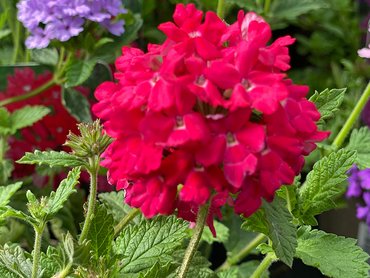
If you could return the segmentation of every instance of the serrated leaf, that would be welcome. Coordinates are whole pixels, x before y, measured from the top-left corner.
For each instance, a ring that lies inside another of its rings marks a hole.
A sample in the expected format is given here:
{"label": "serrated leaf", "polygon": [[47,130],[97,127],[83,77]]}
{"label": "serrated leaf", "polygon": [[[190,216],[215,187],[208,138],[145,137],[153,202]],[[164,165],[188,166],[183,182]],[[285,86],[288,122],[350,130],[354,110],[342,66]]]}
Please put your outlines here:
{"label": "serrated leaf", "polygon": [[293,218],[286,206],[286,201],[279,197],[277,195],[272,203],[263,202],[263,206],[242,224],[242,228],[251,231],[262,233],[269,237],[271,240],[273,249],[277,257],[287,265],[292,266],[293,258],[295,253],[295,249],[297,245],[296,233],[296,229],[292,222]]}
{"label": "serrated leaf", "polygon": [[45,65],[56,66],[58,62],[59,55],[57,50],[54,48],[45,48],[43,49],[32,49],[31,52],[31,59],[37,63]]}
{"label": "serrated leaf", "polygon": [[114,223],[113,216],[107,212],[107,209],[101,205],[96,208],[93,219],[91,222],[87,237],[87,240],[89,240],[91,245],[91,249],[96,260],[110,252],[112,246],[114,235]]}
{"label": "serrated leaf", "polygon": [[0,107],[0,134],[4,135],[8,135],[11,134],[11,125],[10,114],[6,108],[2,107]]}
{"label": "serrated leaf", "polygon": [[89,60],[79,60],[71,62],[67,67],[65,77],[66,77],[66,81],[63,85],[67,88],[78,86],[82,84],[88,79],[92,72],[94,68],[97,61],[96,59],[93,59]]}
{"label": "serrated leaf", "polygon": [[368,277],[370,269],[369,265],[367,262],[369,255],[363,251],[360,247],[356,245],[356,241],[357,240],[323,232],[318,230],[310,230],[310,227],[304,226],[298,230],[298,246],[296,252],[296,257],[300,258],[305,264],[316,267],[325,275],[329,277],[340,278],[364,278]]}
{"label": "serrated leaf", "polygon": [[229,228],[217,221],[214,221],[214,225],[216,232],[216,233],[217,236],[215,238],[210,230],[211,229],[204,229],[201,239],[209,244],[211,244],[214,242],[225,242],[228,240],[229,236]]}
{"label": "serrated leaf", "polygon": [[56,191],[51,192],[51,193],[48,199],[47,204],[45,208],[45,211],[49,218],[49,219],[53,216],[62,208],[64,204],[72,193],[76,192],[75,186],[78,184],[80,175],[80,168],[78,167],[73,169],[68,173],[68,174],[67,178],[62,181],[59,185]]}
{"label": "serrated leaf", "polygon": [[4,206],[6,207],[0,207],[0,221],[5,219],[8,218],[16,218],[18,219],[26,222],[32,224],[36,223],[34,219],[21,211],[16,210],[9,206]]}
{"label": "serrated leaf", "polygon": [[166,263],[168,264],[162,265],[158,262],[157,262],[145,273],[139,273],[141,274],[137,277],[140,278],[161,278],[166,277],[174,271],[174,266],[170,262]]}
{"label": "serrated leaf", "polygon": [[370,168],[370,131],[368,127],[363,127],[359,129],[354,129],[351,134],[348,145],[347,145],[346,149],[350,150],[355,151],[357,152],[356,163],[360,168]]}
{"label": "serrated leaf", "polygon": [[274,201],[270,203],[264,202],[263,207],[265,211],[266,217],[268,223],[269,231],[268,237],[272,240],[272,246],[276,255],[280,260],[286,264],[291,267],[293,262],[293,258],[296,250],[297,244],[297,231],[295,227],[292,223],[292,216],[289,211],[286,207],[286,202],[282,199],[276,196]]}
{"label": "serrated leaf", "polygon": [[311,96],[309,100],[315,103],[316,106],[321,115],[320,122],[322,123],[332,117],[339,109],[339,108],[343,101],[346,88],[341,88],[343,89],[330,89],[332,90],[326,89],[319,93],[315,91],[314,95]]}
{"label": "serrated leaf", "polygon": [[[216,278],[217,274],[209,268],[211,264],[208,260],[208,259],[201,255],[201,253],[197,251],[192,259],[191,264],[187,272],[187,273],[186,277],[203,278]],[[185,253],[185,250],[178,250],[173,253],[173,263],[179,266],[178,267],[178,268],[169,275],[168,278],[176,278],[179,276],[177,275],[180,265],[182,264]]]}
{"label": "serrated leaf", "polygon": [[22,185],[22,182],[16,182],[16,183],[5,186],[1,186],[0,189],[0,207],[4,207],[4,206],[8,205],[9,202],[11,197],[15,194],[15,192],[19,190]]}
{"label": "serrated leaf", "polygon": [[[122,191],[113,191],[111,192],[101,193],[97,196],[107,209],[110,214],[112,214],[113,217],[116,223],[117,223],[123,219],[131,210],[133,210],[131,207],[124,203],[124,192]],[[133,219],[134,223],[138,224],[140,219],[139,217]]]}
{"label": "serrated leaf", "polygon": [[117,239],[114,245],[114,252],[122,258],[121,261],[123,266],[121,272],[126,274],[139,272],[150,268],[159,260],[167,256],[168,257],[181,245],[182,241],[187,235],[186,231],[188,227],[188,223],[179,219],[173,215],[168,217],[157,217],[151,220],[144,219],[139,225],[130,225],[125,227]]}
{"label": "serrated leaf", "polygon": [[40,120],[50,112],[50,109],[44,106],[37,105],[35,106],[26,106],[20,109],[16,110],[11,114],[10,119],[11,123],[12,133],[14,133],[18,130],[28,126],[32,126],[35,123]]}
{"label": "serrated leaf", "polygon": [[86,162],[80,158],[62,151],[58,152],[54,151],[42,151],[36,150],[34,153],[26,152],[24,156],[16,162],[22,164],[29,164],[48,165],[51,167],[71,167],[86,166]]}
{"label": "serrated leaf", "polygon": [[314,164],[313,169],[307,176],[305,183],[299,188],[298,197],[299,210],[303,220],[307,224],[307,219],[311,219],[316,215],[336,207],[335,199],[345,191],[345,185],[341,184],[347,179],[347,172],[354,162],[356,157],[356,152],[343,149],[332,153],[328,156],[323,158]]}
{"label": "serrated leaf", "polygon": [[92,118],[90,110],[90,104],[87,98],[80,92],[71,88],[64,88],[62,92],[62,102],[67,111],[78,121],[81,122],[92,122]]}
{"label": "serrated leaf", "polygon": [[[11,278],[16,277],[28,278],[32,276],[32,263],[30,259],[26,257],[25,253],[20,246],[11,246],[7,245],[0,247],[0,271],[1,277]],[[40,274],[40,269],[39,272]]]}
{"label": "serrated leaf", "polygon": [[253,232],[260,233],[267,235],[269,234],[268,223],[266,217],[265,212],[263,208],[260,208],[260,209],[253,213],[250,217],[246,218],[245,219],[245,220],[241,226],[242,229]]}

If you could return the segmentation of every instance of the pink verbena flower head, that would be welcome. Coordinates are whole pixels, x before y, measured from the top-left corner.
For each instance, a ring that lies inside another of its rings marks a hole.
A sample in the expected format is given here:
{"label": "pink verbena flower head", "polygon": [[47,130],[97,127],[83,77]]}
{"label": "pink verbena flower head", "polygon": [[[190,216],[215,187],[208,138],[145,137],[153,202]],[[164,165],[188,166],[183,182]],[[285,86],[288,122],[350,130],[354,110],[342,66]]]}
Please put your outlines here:
{"label": "pink verbena flower head", "polygon": [[18,12],[18,18],[29,31],[31,35],[25,41],[27,48],[46,48],[52,40],[57,40],[63,42],[67,41],[71,38],[80,34],[84,29],[84,25],[86,21],[90,21],[95,22],[116,36],[121,35],[124,31],[124,20],[115,20],[115,17],[126,12],[120,0],[22,0],[17,4]]}
{"label": "pink verbena flower head", "polygon": [[210,203],[210,210],[207,222],[211,229],[214,215],[221,217],[220,208],[227,203],[234,205],[237,213],[249,216],[260,207],[262,198],[271,201],[276,190],[284,184],[290,184],[303,167],[304,157],[316,147],[315,143],[325,139],[329,133],[318,131],[316,123],[320,117],[315,105],[307,100],[308,87],[295,85],[288,79],[285,71],[290,69],[288,47],[295,40],[289,36],[280,38],[268,45],[271,35],[270,26],[257,14],[240,12],[235,23],[228,25],[212,12],[204,14],[192,5],[178,4],[174,14],[174,21],[161,24],[159,28],[168,37],[162,45],[149,45],[147,53],[136,48],[124,47],[122,56],[116,60],[116,82],[106,82],[100,85],[95,93],[98,103],[92,108],[96,115],[104,120],[105,132],[115,139],[103,155],[105,159],[102,164],[109,169],[109,181],[126,192],[126,201],[129,205],[140,208],[148,218],[158,214],[170,214],[176,212],[179,217],[193,222],[199,206]]}

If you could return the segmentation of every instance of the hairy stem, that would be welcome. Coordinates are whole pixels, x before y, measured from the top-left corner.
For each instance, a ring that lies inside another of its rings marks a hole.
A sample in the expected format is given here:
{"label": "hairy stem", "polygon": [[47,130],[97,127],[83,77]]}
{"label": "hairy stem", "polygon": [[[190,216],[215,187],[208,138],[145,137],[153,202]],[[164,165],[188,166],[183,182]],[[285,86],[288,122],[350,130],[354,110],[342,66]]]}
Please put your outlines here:
{"label": "hairy stem", "polygon": [[59,278],[63,278],[67,277],[67,276],[71,271],[72,265],[71,261],[60,273],[59,272],[57,277]]}
{"label": "hairy stem", "polygon": [[256,269],[250,277],[251,278],[260,278],[263,274],[270,266],[274,260],[274,254],[270,253],[268,253],[257,268]]}
{"label": "hairy stem", "polygon": [[97,187],[97,179],[99,167],[99,162],[95,159],[91,158],[90,160],[89,158],[90,163],[90,167],[88,171],[90,176],[90,193],[88,203],[88,207],[86,216],[82,231],[79,240],[79,244],[81,244],[86,238],[89,231],[90,225],[92,220],[94,216],[95,207],[96,203]]}
{"label": "hairy stem", "polygon": [[265,241],[266,241],[267,237],[263,234],[258,234],[255,238],[246,245],[240,252],[229,258],[216,270],[219,271],[226,270],[232,266],[237,264],[249,254],[261,243]]}
{"label": "hairy stem", "polygon": [[45,83],[39,87],[33,90],[28,93],[5,99],[2,101],[0,101],[0,107],[3,106],[20,101],[31,98],[32,97],[42,93],[48,89],[56,84],[56,83],[53,77],[52,79]]}
{"label": "hairy stem", "polygon": [[225,4],[225,0],[218,0],[217,11],[217,15],[221,18],[225,17],[224,16]]}
{"label": "hairy stem", "polygon": [[191,261],[195,254],[197,250],[202,233],[204,228],[208,213],[208,204],[204,205],[199,208],[195,227],[193,235],[186,250],[183,261],[181,266],[177,277],[180,278],[185,278],[188,270],[190,266]]}
{"label": "hairy stem", "polygon": [[370,82],[369,82],[353,110],[342,128],[334,140],[332,144],[333,147],[337,149],[341,147],[346,138],[350,132],[353,126],[357,120],[360,115],[360,114],[370,97]]}
{"label": "hairy stem", "polygon": [[115,226],[114,231],[114,237],[117,237],[119,233],[123,230],[123,228],[127,226],[127,224],[139,214],[140,214],[140,210],[138,209],[132,209],[129,213],[125,215],[119,223]]}
{"label": "hairy stem", "polygon": [[38,273],[40,257],[41,247],[42,235],[45,227],[45,223],[41,224],[43,225],[37,226],[39,227],[34,226],[35,236],[34,246],[33,253],[33,263],[32,274],[32,278],[36,278],[38,277]]}

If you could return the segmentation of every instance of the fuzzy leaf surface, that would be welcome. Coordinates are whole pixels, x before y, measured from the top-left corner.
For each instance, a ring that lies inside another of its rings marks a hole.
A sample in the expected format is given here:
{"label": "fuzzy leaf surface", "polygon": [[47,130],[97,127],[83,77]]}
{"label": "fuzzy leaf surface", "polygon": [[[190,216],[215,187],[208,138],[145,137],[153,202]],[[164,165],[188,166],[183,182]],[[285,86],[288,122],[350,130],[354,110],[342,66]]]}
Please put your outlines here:
{"label": "fuzzy leaf surface", "polygon": [[16,182],[16,183],[5,186],[1,186],[0,189],[0,207],[2,207],[7,206],[12,196],[21,188],[22,184],[22,182]]}
{"label": "fuzzy leaf surface", "polygon": [[104,206],[100,205],[96,208],[93,220],[91,222],[87,237],[91,244],[91,248],[93,251],[93,255],[96,260],[110,252],[112,245],[114,234],[114,223],[113,216],[107,212],[107,210]]}
{"label": "fuzzy leaf surface", "polygon": [[21,277],[24,278],[28,278],[32,276],[32,264],[31,260],[27,258],[24,252],[20,246],[13,247],[6,244],[5,246],[0,246],[0,271],[1,277],[7,278],[11,278],[15,277],[17,278]]}
{"label": "fuzzy leaf surface", "polygon": [[[315,103],[316,106],[321,115],[320,121],[321,123],[326,120],[332,117],[339,109],[339,108],[343,101],[346,88],[341,88],[343,89],[330,89],[332,90],[326,89],[320,93],[316,91],[315,91],[314,95],[311,96],[309,100]],[[301,3],[298,4],[301,5]]]}
{"label": "fuzzy leaf surface", "polygon": [[25,127],[31,126],[35,123],[40,120],[50,112],[50,109],[44,106],[37,105],[35,106],[26,106],[13,112],[10,117],[12,131],[13,135],[16,131]]}
{"label": "fuzzy leaf surface", "polygon": [[340,278],[345,278],[349,277],[354,278],[366,278],[369,274],[370,267],[367,261],[369,259],[369,255],[356,245],[356,240],[328,233],[318,230],[311,230],[311,228],[307,226],[302,226],[298,231],[298,245],[296,253],[296,257],[300,258],[305,264],[318,268],[323,274],[329,277]]}
{"label": "fuzzy leaf surface", "polygon": [[184,221],[178,219],[174,216],[168,217],[157,217],[151,220],[144,219],[139,225],[130,225],[125,227],[117,239],[114,245],[114,252],[122,258],[122,268],[121,272],[126,274],[139,272],[150,268],[158,261],[170,256],[182,243],[182,241],[187,235],[188,224]]}
{"label": "fuzzy leaf surface", "polygon": [[78,167],[73,169],[68,173],[68,174],[67,178],[62,181],[55,192],[51,192],[50,197],[49,195],[47,206],[45,207],[46,211],[47,216],[50,218],[56,214],[63,206],[64,204],[68,199],[71,194],[77,192],[75,186],[78,184],[80,175],[80,168]]}
{"label": "fuzzy leaf surface", "polygon": [[357,152],[356,165],[357,163],[360,168],[370,168],[370,131],[368,127],[366,126],[367,127],[362,127],[359,129],[354,129],[351,134],[348,145],[347,145],[346,149],[350,150],[355,151]]}
{"label": "fuzzy leaf surface", "polygon": [[88,79],[92,72],[97,62],[95,58],[90,60],[80,61],[81,60],[75,61],[74,61],[67,66],[66,71],[66,78],[65,87],[68,88],[78,86],[85,82]]}
{"label": "fuzzy leaf surface", "polygon": [[80,158],[68,153],[61,151],[60,152],[54,151],[42,151],[36,150],[34,153],[26,152],[24,156],[16,162],[22,164],[28,164],[47,165],[51,167],[72,167],[85,166],[86,162]]}
{"label": "fuzzy leaf surface", "polygon": [[345,189],[345,185],[341,184],[347,179],[347,172],[354,162],[356,158],[356,152],[343,149],[336,152],[332,152],[329,156],[323,158],[314,164],[313,169],[307,176],[305,183],[299,188],[298,197],[299,210],[303,220],[312,218],[316,215],[336,207],[335,199],[343,193]]}

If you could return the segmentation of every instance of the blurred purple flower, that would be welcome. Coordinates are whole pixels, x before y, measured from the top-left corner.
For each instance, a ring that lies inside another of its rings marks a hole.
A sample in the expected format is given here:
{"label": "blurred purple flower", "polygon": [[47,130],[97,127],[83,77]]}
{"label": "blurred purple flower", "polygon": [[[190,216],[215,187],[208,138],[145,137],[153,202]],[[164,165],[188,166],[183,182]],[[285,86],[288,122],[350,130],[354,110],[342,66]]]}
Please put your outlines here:
{"label": "blurred purple flower", "polygon": [[47,46],[51,40],[56,39],[60,41],[66,41],[82,32],[85,21],[88,20],[96,22],[113,34],[118,36],[124,32],[124,20],[114,20],[114,17],[127,12],[122,6],[121,0],[22,0],[17,4],[18,12],[18,18],[30,32],[30,35],[26,42],[27,48],[43,48]]}
{"label": "blurred purple flower", "polygon": [[369,227],[370,225],[370,193],[368,192],[366,192],[363,194],[364,206],[358,206],[357,209],[356,217],[360,220],[362,220],[366,222]]}

